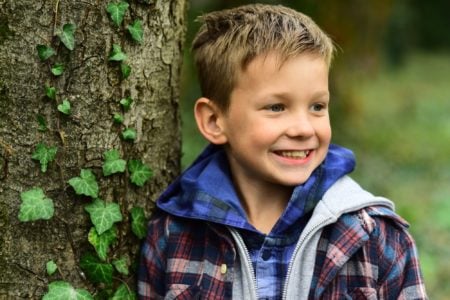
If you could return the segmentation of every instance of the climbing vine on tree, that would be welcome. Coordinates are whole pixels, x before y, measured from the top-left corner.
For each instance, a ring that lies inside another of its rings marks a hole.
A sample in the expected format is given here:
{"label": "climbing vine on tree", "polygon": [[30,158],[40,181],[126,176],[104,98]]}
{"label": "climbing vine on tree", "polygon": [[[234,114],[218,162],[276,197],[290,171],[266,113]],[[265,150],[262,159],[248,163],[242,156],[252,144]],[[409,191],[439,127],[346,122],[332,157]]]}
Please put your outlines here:
{"label": "climbing vine on tree", "polygon": [[[128,278],[133,275],[131,258],[126,254],[122,254],[115,248],[125,228],[130,228],[132,233],[140,240],[145,237],[147,219],[142,207],[134,207],[129,211],[120,203],[103,200],[96,177],[120,176],[124,179],[120,182],[127,182],[138,187],[144,186],[153,176],[153,171],[139,158],[131,157],[127,152],[136,140],[137,134],[135,127],[124,125],[124,117],[136,100],[128,96],[120,100],[117,105],[117,112],[112,115],[111,122],[119,128],[118,137],[125,143],[121,149],[110,149],[102,153],[103,161],[101,169],[81,168],[78,175],[71,178],[60,187],[64,190],[70,187],[76,196],[87,200],[84,209],[92,225],[86,233],[86,239],[91,246],[91,251],[81,254],[79,265],[83,273],[96,289],[93,294],[84,289],[78,289],[69,282],[62,280],[52,280],[52,276],[60,273],[58,266],[53,260],[49,260],[45,266],[49,279],[48,292],[43,296],[44,300],[61,299],[136,299],[134,288],[128,285]],[[49,70],[49,82],[56,81],[66,72],[70,72],[61,61],[59,50],[62,44],[68,51],[77,51],[77,42],[75,38],[77,28],[76,24],[68,23],[54,31],[57,38],[47,45],[43,44],[36,45],[37,56]],[[20,194],[21,202],[18,218],[21,222],[27,222],[59,218],[52,199],[46,196],[45,187],[35,187]],[[125,32],[138,48],[144,38],[141,19],[134,19],[128,24],[124,24],[124,19],[129,9],[129,3],[125,1],[116,1],[112,0],[105,8],[112,25],[119,32]],[[43,93],[54,110],[56,119],[74,121],[72,114],[72,106],[77,104],[59,96],[68,91],[57,91],[53,84],[46,82],[43,86]],[[58,145],[47,145],[44,139],[36,145],[31,158],[40,164],[41,176],[45,176],[46,171],[58,164]],[[120,73],[121,80],[131,80],[132,68],[126,62],[129,58],[120,45],[113,44],[109,55],[105,60]],[[39,125],[39,131],[48,133],[47,120],[41,115],[37,115],[36,119]],[[64,145],[67,133],[58,127],[61,144]],[[130,220],[130,226],[121,226],[125,220]]]}

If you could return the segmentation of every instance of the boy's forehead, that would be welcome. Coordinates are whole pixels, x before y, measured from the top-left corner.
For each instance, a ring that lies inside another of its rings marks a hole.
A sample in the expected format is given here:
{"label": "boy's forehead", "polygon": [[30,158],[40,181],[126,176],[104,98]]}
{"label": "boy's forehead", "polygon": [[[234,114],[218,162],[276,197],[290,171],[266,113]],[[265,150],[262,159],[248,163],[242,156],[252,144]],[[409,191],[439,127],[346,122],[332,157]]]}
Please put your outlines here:
{"label": "boy's forehead", "polygon": [[268,73],[275,73],[281,70],[285,65],[290,63],[294,58],[305,57],[312,59],[322,59],[326,64],[326,59],[318,53],[308,52],[301,53],[293,55],[286,55],[277,51],[270,51],[265,53],[257,55],[252,59],[248,61],[248,63],[237,70],[236,78],[238,82],[242,77],[250,74],[251,73],[255,74]]}
{"label": "boy's forehead", "polygon": [[269,97],[290,98],[301,91],[302,97],[317,98],[329,97],[328,76],[328,65],[322,56],[309,53],[298,55],[285,59],[275,52],[270,54],[258,56],[248,65],[246,69],[240,72],[231,91],[231,95],[230,100],[234,98],[233,96],[246,94],[245,97],[264,98]]}

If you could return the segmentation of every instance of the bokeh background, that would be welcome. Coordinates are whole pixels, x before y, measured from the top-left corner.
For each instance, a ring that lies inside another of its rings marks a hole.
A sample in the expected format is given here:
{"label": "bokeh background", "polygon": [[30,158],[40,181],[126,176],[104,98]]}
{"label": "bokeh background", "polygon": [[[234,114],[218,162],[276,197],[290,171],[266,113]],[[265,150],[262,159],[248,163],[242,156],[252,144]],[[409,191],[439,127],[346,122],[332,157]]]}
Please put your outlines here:
{"label": "bokeh background", "polygon": [[199,89],[189,50],[192,39],[199,26],[193,20],[200,14],[211,11],[255,2],[287,5],[309,15],[333,38],[340,48],[332,68],[331,78],[333,142],[351,148],[357,156],[357,168],[353,175],[363,186],[372,192],[392,199],[396,204],[397,210],[411,225],[411,230],[417,242],[428,293],[431,299],[450,299],[450,77],[450,1],[446,0],[319,0],[272,1],[207,0],[191,0],[183,74],[181,102],[183,143],[182,166],[187,167],[206,144],[197,131],[192,113],[193,103],[200,95]]}

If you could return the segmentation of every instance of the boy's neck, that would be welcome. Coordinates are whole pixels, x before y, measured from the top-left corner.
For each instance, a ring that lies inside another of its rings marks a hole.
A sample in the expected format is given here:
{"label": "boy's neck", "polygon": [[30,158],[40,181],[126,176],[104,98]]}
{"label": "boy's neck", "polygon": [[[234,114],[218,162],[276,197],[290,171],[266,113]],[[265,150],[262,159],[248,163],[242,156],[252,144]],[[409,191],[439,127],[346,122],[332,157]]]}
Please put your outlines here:
{"label": "boy's neck", "polygon": [[259,186],[255,186],[248,184],[241,186],[236,180],[235,183],[237,189],[243,206],[246,212],[249,223],[253,225],[256,229],[265,234],[269,233],[282,215],[292,194],[293,187],[282,187],[278,185],[268,185],[263,187]]}

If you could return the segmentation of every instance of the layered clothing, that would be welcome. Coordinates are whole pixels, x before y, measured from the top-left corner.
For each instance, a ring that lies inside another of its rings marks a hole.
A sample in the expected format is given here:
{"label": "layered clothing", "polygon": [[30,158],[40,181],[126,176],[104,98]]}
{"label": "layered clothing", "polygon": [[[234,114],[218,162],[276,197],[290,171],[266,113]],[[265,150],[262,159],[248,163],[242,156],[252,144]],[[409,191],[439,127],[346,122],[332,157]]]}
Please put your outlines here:
{"label": "layered clothing", "polygon": [[[138,277],[138,292],[141,299],[263,299],[316,299],[426,299],[414,242],[407,230],[407,223],[395,214],[392,202],[384,198],[376,197],[365,191],[347,175],[354,167],[352,152],[337,146],[331,146],[326,159],[303,185],[296,187],[283,215],[268,235],[258,232],[248,221],[233,184],[225,154],[220,147],[209,146],[190,168],[167,189],[157,201],[158,208],[149,224],[149,233],[143,244]],[[252,243],[260,239],[261,243]]]}

